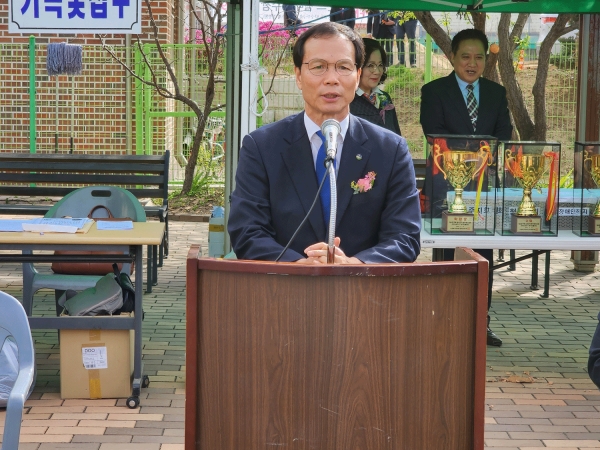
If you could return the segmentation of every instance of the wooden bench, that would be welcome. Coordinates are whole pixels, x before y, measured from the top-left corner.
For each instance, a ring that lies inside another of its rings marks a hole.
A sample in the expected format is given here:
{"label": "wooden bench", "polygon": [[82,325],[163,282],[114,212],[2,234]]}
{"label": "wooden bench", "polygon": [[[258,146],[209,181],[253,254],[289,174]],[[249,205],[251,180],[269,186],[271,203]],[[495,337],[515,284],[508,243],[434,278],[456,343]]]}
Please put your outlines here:
{"label": "wooden bench", "polygon": [[[168,255],[168,196],[169,150],[163,156],[66,154],[62,153],[0,153],[0,195],[11,197],[62,197],[80,187],[106,185],[117,186],[127,189],[137,198],[163,199],[161,205],[144,206],[147,217],[158,217],[160,221],[165,223],[165,237],[159,251],[158,267],[162,265],[163,257]],[[8,202],[0,204],[0,214],[19,215],[44,215],[54,204],[41,205],[20,203],[12,204]]]}

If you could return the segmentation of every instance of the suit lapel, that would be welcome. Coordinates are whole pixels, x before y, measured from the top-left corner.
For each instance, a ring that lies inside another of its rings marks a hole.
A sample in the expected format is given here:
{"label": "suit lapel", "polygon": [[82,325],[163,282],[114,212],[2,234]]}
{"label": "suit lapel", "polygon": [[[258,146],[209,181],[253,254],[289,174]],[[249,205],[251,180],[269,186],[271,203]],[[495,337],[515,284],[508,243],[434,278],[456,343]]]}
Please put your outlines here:
{"label": "suit lapel", "polygon": [[[305,215],[309,210],[311,205],[317,193],[318,185],[310,145],[304,124],[304,113],[301,113],[293,120],[289,135],[284,136],[287,145],[280,151],[293,185],[304,210]],[[323,216],[319,200],[309,217],[309,221],[314,231],[317,236],[325,236],[326,233]]]}
{"label": "suit lapel", "polygon": [[[466,105],[463,95],[457,82],[455,72],[453,72],[447,77],[448,83],[448,88],[447,93],[451,100],[456,106],[457,113],[460,117],[460,119],[464,122],[466,129],[470,130],[470,133],[465,134],[473,134],[475,133]],[[481,88],[480,93],[481,95]]]}
{"label": "suit lapel", "polygon": [[364,145],[367,140],[367,136],[362,126],[354,116],[350,114],[350,119],[348,131],[344,140],[337,182],[338,199],[337,212],[337,223],[339,224],[348,206],[354,192],[351,186],[352,181],[357,181],[365,175],[365,169],[371,153]]}

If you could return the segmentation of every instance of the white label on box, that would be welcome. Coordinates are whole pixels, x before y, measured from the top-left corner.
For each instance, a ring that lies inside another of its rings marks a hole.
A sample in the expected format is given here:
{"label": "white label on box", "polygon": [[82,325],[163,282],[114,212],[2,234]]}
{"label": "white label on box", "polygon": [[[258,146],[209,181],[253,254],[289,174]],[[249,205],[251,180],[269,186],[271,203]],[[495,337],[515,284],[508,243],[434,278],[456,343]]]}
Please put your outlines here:
{"label": "white label on box", "polygon": [[[508,213],[511,214],[517,214],[518,208],[518,206],[510,206],[512,207],[507,207]],[[536,214],[539,215],[540,215],[539,207],[536,206]]]}
{"label": "white label on box", "polygon": [[86,369],[108,369],[107,360],[107,347],[82,347],[82,354],[83,364]]}
{"label": "white label on box", "polygon": [[558,211],[559,216],[577,216],[582,215],[586,216],[589,215],[589,208],[584,207],[582,212],[582,209],[578,207],[560,207],[559,206]]}

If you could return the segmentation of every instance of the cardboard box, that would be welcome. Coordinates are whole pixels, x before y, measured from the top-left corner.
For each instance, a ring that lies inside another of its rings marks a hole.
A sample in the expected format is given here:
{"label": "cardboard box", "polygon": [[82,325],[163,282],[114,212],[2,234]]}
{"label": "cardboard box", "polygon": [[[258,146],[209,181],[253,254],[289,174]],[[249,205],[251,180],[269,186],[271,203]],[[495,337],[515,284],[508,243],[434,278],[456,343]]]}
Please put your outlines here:
{"label": "cardboard box", "polygon": [[132,391],[132,380],[134,357],[134,330],[77,330],[61,329],[60,334],[60,365],[61,399],[76,398],[94,399],[101,398],[126,398],[130,396]]}

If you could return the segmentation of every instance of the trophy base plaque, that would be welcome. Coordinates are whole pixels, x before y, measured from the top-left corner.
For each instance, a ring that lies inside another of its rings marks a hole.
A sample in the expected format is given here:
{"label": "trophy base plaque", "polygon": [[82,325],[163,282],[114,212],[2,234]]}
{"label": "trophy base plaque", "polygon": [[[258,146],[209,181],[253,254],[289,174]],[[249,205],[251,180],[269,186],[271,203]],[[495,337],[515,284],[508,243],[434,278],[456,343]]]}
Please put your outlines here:
{"label": "trophy base plaque", "polygon": [[528,235],[534,235],[541,234],[542,230],[541,231],[542,220],[541,216],[519,216],[515,214],[511,214],[511,232],[515,234]]}
{"label": "trophy base plaque", "polygon": [[597,216],[590,215],[588,218],[588,232],[591,234],[600,234],[600,217],[595,217]]}
{"label": "trophy base plaque", "polygon": [[474,218],[473,214],[451,213],[444,211],[442,214],[442,222],[441,231],[446,233],[469,234],[475,234],[474,227]]}

